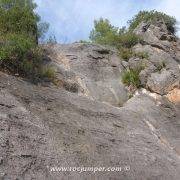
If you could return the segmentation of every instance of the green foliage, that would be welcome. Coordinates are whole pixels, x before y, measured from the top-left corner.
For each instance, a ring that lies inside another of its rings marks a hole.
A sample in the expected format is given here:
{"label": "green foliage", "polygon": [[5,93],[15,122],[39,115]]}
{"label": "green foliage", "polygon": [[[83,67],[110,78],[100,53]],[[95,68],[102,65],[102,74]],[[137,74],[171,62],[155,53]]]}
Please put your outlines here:
{"label": "green foliage", "polygon": [[6,39],[0,47],[0,66],[7,71],[14,73],[17,73],[33,80],[38,80],[46,77],[47,78],[51,79],[54,77],[53,74],[53,69],[51,68],[45,67],[44,69],[43,62],[43,53],[41,49],[36,46],[34,41],[26,36],[25,35],[21,35],[11,34],[4,38]]}
{"label": "green foliage", "polygon": [[121,47],[130,48],[137,44],[140,40],[139,36],[135,35],[134,33],[126,32],[121,34],[120,34],[118,38],[118,47]]}
{"label": "green foliage", "polygon": [[[141,38],[133,33],[133,31],[142,21],[147,22],[155,23],[159,20],[163,20],[165,23],[168,29],[171,33],[175,33],[176,29],[175,26],[177,22],[175,18],[165,14],[161,12],[158,12],[153,10],[151,11],[140,11],[133,19],[129,21],[129,27],[127,30],[125,27],[119,28],[114,26],[110,24],[109,20],[101,18],[99,20],[95,20],[94,23],[94,27],[90,34],[90,37],[89,37],[91,41],[99,44],[106,45],[114,46],[119,49],[122,48],[130,48],[134,46],[136,44],[141,41]],[[146,54],[144,58],[148,56]]]}
{"label": "green foliage", "polygon": [[0,34],[3,35],[8,33],[25,34],[30,37],[37,43],[39,37],[43,35],[48,29],[48,25],[49,24],[40,22],[40,18],[34,11],[36,7],[36,4],[31,0],[0,0],[0,15],[1,13],[0,20]]}
{"label": "green foliage", "polygon": [[137,52],[132,54],[134,55],[134,56],[139,58],[142,59],[149,59],[149,54],[146,52]]}
{"label": "green foliage", "polygon": [[141,84],[139,76],[140,72],[145,68],[145,65],[143,64],[138,67],[139,68],[133,69],[129,69],[124,72],[122,76],[122,82],[128,86],[137,87],[135,88],[140,88],[141,86]]}
{"label": "green foliage", "polygon": [[119,35],[118,32],[118,28],[115,27],[110,24],[109,20],[105,19],[104,19],[100,18],[102,19],[96,20],[94,22],[94,28],[90,33],[90,37],[89,37],[91,41],[99,44],[108,45],[112,45],[112,46],[116,45],[116,41]]}
{"label": "green foliage", "polygon": [[1,46],[0,47],[0,61],[4,61],[6,63],[14,63],[14,60],[18,59],[22,59],[29,50],[30,49],[35,46],[35,42],[32,39],[25,35],[10,34],[6,34],[2,37],[0,37],[2,42]]}
{"label": "green foliage", "polygon": [[137,15],[136,14],[134,18],[133,16],[133,19],[129,21],[129,30],[132,31],[143,21],[145,22],[149,22],[153,23],[157,21],[158,20],[163,20],[165,23],[169,31],[174,34],[176,31],[176,30],[175,26],[177,22],[175,18],[164,13],[153,10],[151,11],[140,11]]}
{"label": "green foliage", "polygon": [[57,44],[57,41],[55,36],[54,35],[50,35],[46,42],[48,44]]}
{"label": "green foliage", "polygon": [[133,58],[133,53],[131,49],[127,48],[120,48],[119,50],[119,54],[122,59],[128,61],[132,56]]}
{"label": "green foliage", "polygon": [[166,68],[166,65],[164,61],[161,61],[157,66],[157,71],[160,71],[164,68]]}
{"label": "green foliage", "polygon": [[0,15],[1,13],[0,20],[0,31],[1,35],[7,34],[8,33],[25,34],[36,40],[36,36],[37,26],[38,17],[33,11],[32,7],[28,7],[30,6],[24,4],[23,6],[20,2],[21,1],[5,0],[1,0],[0,3]]}
{"label": "green foliage", "polygon": [[119,50],[119,54],[122,59],[127,61],[131,58],[133,57],[137,57],[141,59],[149,59],[149,56],[147,52],[133,52],[131,48],[120,48]]}
{"label": "green foliage", "polygon": [[45,77],[51,80],[54,80],[56,75],[55,76],[55,71],[53,67],[46,66],[42,68],[42,75],[41,73],[42,77]]}
{"label": "green foliage", "polygon": [[123,75],[122,74],[122,79],[123,83],[127,85],[128,86],[133,86],[139,88],[141,84],[140,82],[139,75],[140,71],[139,69],[135,70],[132,69],[125,71]]}
{"label": "green foliage", "polygon": [[106,45],[114,46],[117,48],[122,48],[122,47],[126,48],[130,48],[139,42],[140,38],[136,35],[132,33],[127,31],[124,27],[120,29],[111,25],[109,21],[107,19],[103,19],[101,18],[100,20],[96,20],[94,23],[94,28],[91,32],[90,35],[90,39],[91,41],[99,44]]}
{"label": "green foliage", "polygon": [[84,43],[88,44],[92,42],[85,40],[80,40],[79,43]]}
{"label": "green foliage", "polygon": [[35,79],[39,79],[43,77],[47,77],[52,78],[52,70],[46,68],[46,72],[43,68],[43,54],[41,49],[37,45],[38,37],[44,33],[48,29],[43,26],[38,31],[38,25],[40,22],[40,18],[34,11],[36,4],[31,0],[0,0],[0,15],[1,13],[0,20],[0,67],[7,71],[25,76],[29,78]]}

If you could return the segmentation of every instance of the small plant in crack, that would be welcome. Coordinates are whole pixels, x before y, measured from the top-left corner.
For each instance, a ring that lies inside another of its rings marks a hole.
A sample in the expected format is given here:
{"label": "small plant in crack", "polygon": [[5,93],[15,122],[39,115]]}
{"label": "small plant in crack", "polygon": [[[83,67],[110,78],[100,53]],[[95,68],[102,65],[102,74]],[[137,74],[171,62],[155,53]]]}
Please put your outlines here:
{"label": "small plant in crack", "polygon": [[140,71],[139,70],[135,70],[131,69],[130,70],[126,70],[123,75],[122,78],[123,83],[128,86],[132,86],[131,85],[136,87],[139,88],[140,86],[140,82],[139,75]]}
{"label": "small plant in crack", "polygon": [[162,69],[166,68],[166,65],[164,61],[161,61],[157,66],[157,70],[159,73]]}

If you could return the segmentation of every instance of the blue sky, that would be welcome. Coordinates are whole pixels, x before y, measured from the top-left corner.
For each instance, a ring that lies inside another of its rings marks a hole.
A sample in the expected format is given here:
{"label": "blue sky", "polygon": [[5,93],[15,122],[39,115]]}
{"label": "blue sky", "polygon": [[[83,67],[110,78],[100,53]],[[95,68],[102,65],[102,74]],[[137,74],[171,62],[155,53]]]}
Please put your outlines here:
{"label": "blue sky", "polygon": [[46,21],[50,23],[50,27],[49,34],[54,34],[58,42],[63,43],[69,43],[81,40],[87,40],[90,32],[93,27],[93,23],[94,19],[98,19],[101,17],[109,19],[112,24],[119,27],[127,25],[127,21],[130,19],[141,10],[150,10],[155,9],[169,14],[176,17],[180,22],[180,0],[34,0],[38,5],[37,12],[42,16],[42,20]]}

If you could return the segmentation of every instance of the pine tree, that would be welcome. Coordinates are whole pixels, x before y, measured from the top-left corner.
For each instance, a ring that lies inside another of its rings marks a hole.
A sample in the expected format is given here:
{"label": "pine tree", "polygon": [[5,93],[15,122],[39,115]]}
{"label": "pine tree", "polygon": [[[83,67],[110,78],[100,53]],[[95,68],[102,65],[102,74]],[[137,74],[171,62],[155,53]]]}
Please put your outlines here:
{"label": "pine tree", "polygon": [[[34,12],[35,8],[37,7],[33,0],[0,0],[0,15],[1,13],[0,20],[0,35],[9,34],[7,33],[16,34],[23,34],[28,35],[31,39],[32,37],[37,44],[38,42],[38,38],[48,29],[48,25],[45,23],[40,23],[40,19],[39,15]],[[40,28],[37,26],[40,25]]]}

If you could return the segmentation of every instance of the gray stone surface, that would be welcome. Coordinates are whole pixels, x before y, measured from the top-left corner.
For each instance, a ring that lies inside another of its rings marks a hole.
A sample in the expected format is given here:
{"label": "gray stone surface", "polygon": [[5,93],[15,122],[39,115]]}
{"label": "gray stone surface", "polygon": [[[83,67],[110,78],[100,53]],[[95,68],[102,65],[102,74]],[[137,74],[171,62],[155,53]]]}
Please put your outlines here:
{"label": "gray stone surface", "polygon": [[173,71],[168,71],[164,69],[162,69],[161,72],[152,73],[150,77],[148,79],[147,84],[148,88],[154,92],[155,92],[162,95],[166,94],[170,91],[177,87],[179,87],[179,77],[175,76],[177,75],[172,72]]}
{"label": "gray stone surface", "polygon": [[[149,24],[141,24],[138,31],[144,38],[143,44],[136,45],[133,49],[136,52],[148,52],[150,58],[146,59],[131,58],[128,62],[121,62],[117,54],[116,50],[98,45],[77,43],[66,45],[43,46],[48,55],[47,62],[56,68],[59,87],[48,83],[35,85],[21,78],[8,75],[0,72],[0,180],[96,180],[180,180],[180,105],[177,100],[175,105],[171,103],[165,98],[169,96],[161,96],[170,92],[176,86],[176,90],[173,97],[178,97],[179,79],[179,62],[180,42],[169,33],[163,23],[159,22],[156,26]],[[139,73],[142,84],[156,94],[143,89],[138,90],[128,101],[128,93],[125,87],[120,80],[121,76],[125,69],[130,68],[136,68],[145,62],[145,68]],[[55,172],[51,171],[53,167],[122,167],[122,172],[105,171],[103,172]],[[130,167],[129,171],[124,170],[126,166]]]}
{"label": "gray stone surface", "polygon": [[120,78],[124,68],[121,64],[120,58],[114,50],[97,45],[91,44],[75,43],[68,45],[57,45],[49,47],[44,47],[49,54],[49,58],[53,61],[53,64],[57,69],[59,79],[61,79],[68,87],[68,84],[76,84],[78,94],[88,97],[92,99],[102,101],[118,106],[123,104],[127,99],[127,92],[124,86],[121,82]]}
{"label": "gray stone surface", "polygon": [[[112,179],[123,180],[147,180],[151,179],[164,180],[178,180],[180,176],[180,133],[179,108],[162,99],[158,101],[144,94],[140,94],[132,98],[121,108],[117,108],[97,101],[93,101],[85,97],[54,87],[45,87],[33,85],[15,77],[5,75],[1,73],[0,78],[0,150],[0,173],[1,179],[9,180],[13,179],[26,180],[34,179],[39,180],[58,180],[62,179],[75,180],[93,180],[108,180]],[[73,166],[97,167],[101,166],[106,167],[124,167],[128,165],[131,171],[113,172],[99,172],[95,173],[87,172],[80,173],[76,172],[50,172],[51,167],[68,167]]]}
{"label": "gray stone surface", "polygon": [[140,36],[143,40],[145,44],[148,44],[152,46],[157,47],[160,49],[162,49],[168,51],[171,49],[172,41],[175,42],[177,38],[172,34],[169,32],[168,31],[166,25],[162,21],[160,22],[155,23],[157,24],[146,23],[142,22],[134,31],[134,33]]}
{"label": "gray stone surface", "polygon": [[[133,51],[137,53],[142,52],[148,53],[148,61],[146,61],[146,65],[144,69],[140,73],[140,80],[143,87],[147,87],[152,91],[161,94],[161,95],[166,94],[175,87],[179,88],[180,72],[180,67],[179,62],[180,56],[180,51],[179,47],[180,47],[179,39],[174,35],[167,30],[165,23],[161,20],[158,21],[153,23],[154,24],[148,23],[143,23],[145,22],[140,23],[138,27],[133,32],[138,35],[143,39],[141,43],[134,46]],[[142,63],[142,60],[137,61],[133,57],[129,62],[129,66],[133,68],[139,66],[140,63]]]}
{"label": "gray stone surface", "polygon": [[141,82],[141,86],[142,84],[145,88],[147,83],[149,77],[150,77],[152,73],[156,72],[156,68],[153,64],[151,65],[150,65],[144,69],[140,72],[139,77]]}
{"label": "gray stone surface", "polygon": [[153,47],[150,45],[144,45],[138,44],[132,48],[136,52],[147,52],[149,56],[149,61],[156,66],[159,66],[159,64],[165,63],[167,69],[171,69],[177,71],[179,74],[179,69],[178,65],[179,65],[177,61],[167,52],[161,49],[154,47]]}

